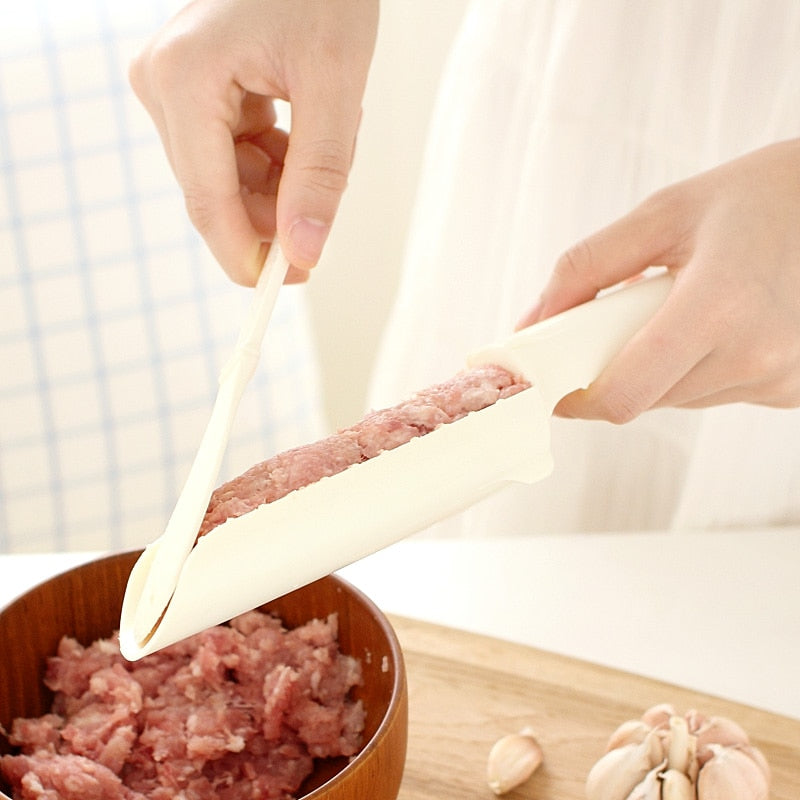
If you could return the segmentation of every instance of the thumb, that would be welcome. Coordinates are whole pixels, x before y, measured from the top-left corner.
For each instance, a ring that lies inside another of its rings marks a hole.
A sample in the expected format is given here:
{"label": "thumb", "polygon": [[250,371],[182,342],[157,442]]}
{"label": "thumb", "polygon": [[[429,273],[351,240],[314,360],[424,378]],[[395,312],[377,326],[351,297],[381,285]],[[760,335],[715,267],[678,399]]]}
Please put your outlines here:
{"label": "thumb", "polygon": [[560,256],[538,302],[519,323],[520,328],[594,298],[600,291],[639,274],[650,266],[667,265],[664,260],[676,245],[676,226],[655,198],[651,198],[626,215],[575,244]]}
{"label": "thumb", "polygon": [[360,95],[351,103],[343,103],[335,91],[322,97],[294,100],[292,104],[292,125],[277,197],[277,232],[288,259],[295,268],[310,270],[318,261],[332,225],[343,193],[347,185],[360,118]]}

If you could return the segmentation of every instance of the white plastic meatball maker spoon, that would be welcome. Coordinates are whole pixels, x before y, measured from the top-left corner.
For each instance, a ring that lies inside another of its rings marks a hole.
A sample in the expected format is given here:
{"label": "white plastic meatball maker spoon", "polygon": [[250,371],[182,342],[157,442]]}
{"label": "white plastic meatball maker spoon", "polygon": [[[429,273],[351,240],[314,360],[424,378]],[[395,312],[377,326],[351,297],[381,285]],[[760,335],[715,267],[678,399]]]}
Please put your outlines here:
{"label": "white plastic meatball maker spoon", "polygon": [[[550,450],[550,418],[557,401],[571,391],[588,386],[634,334],[657,312],[671,289],[672,277],[666,273],[631,283],[521,331],[470,356],[468,365],[497,364],[528,380],[532,387],[332,476],[327,477],[226,522],[193,543],[210,495],[208,464],[203,467],[205,482],[186,498],[182,516],[141,556],[130,576],[122,610],[120,645],[125,658],[136,659],[226,620],[324,576],[463,509],[511,482],[532,483],[549,475],[554,464]],[[279,286],[278,254],[267,279]],[[217,447],[223,433],[217,428],[207,433]],[[253,343],[241,374],[251,370]],[[239,391],[242,377],[231,381]]]}
{"label": "white plastic meatball maker spoon", "polygon": [[260,273],[232,355],[221,371],[218,389],[211,415],[186,481],[163,534],[146,548],[134,568],[138,582],[135,599],[130,597],[130,589],[125,595],[120,636],[141,646],[149,640],[171,600],[183,565],[193,547],[211,495],[216,485],[221,464],[241,398],[257,366],[264,334],[289,265],[279,243],[274,240]]}

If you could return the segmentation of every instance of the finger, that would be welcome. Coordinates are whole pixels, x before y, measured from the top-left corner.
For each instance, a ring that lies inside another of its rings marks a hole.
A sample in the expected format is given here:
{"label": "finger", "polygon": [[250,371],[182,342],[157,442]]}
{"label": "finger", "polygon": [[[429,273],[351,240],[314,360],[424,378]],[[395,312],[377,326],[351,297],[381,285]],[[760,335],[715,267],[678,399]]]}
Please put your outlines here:
{"label": "finger", "polygon": [[785,407],[780,403],[769,403],[755,398],[755,393],[746,390],[740,386],[733,386],[704,394],[691,398],[679,399],[682,392],[676,393],[675,401],[659,401],[653,408],[671,407],[689,409],[700,409],[736,403],[749,403],[779,407]]}
{"label": "finger", "polygon": [[360,118],[360,92],[354,92],[350,100],[335,92],[325,91],[321,93],[298,91],[292,100],[292,126],[278,193],[277,222],[279,235],[290,262],[298,268],[311,269],[318,261],[347,183],[353,155],[354,144]]}
{"label": "finger", "polygon": [[[731,403],[746,403],[762,405],[777,408],[796,408],[800,406],[800,379],[796,377],[794,372],[788,372],[781,377],[758,381],[744,382],[731,377],[730,372],[725,366],[729,361],[723,357],[716,359],[712,356],[703,361],[672,388],[654,407],[704,408]],[[707,362],[711,360],[719,361],[720,366],[710,369]]]}
{"label": "finger", "polygon": [[[792,398],[779,397],[772,399],[765,398],[761,392],[743,393],[741,386],[727,390],[719,391],[694,400],[678,404],[669,404],[675,407],[689,409],[702,409],[738,403],[745,403],[779,409],[792,409],[800,407],[800,395]],[[752,399],[747,398],[746,394],[752,394]]]}
{"label": "finger", "polygon": [[167,132],[164,112],[162,106],[157,100],[150,84],[149,75],[146,67],[149,48],[144,50],[136,57],[132,61],[129,66],[128,75],[129,83],[139,101],[152,120],[159,136],[170,167],[174,170],[169,139]]}
{"label": "finger", "polygon": [[239,119],[232,131],[233,136],[237,139],[251,138],[267,131],[273,130],[277,120],[277,114],[273,100],[268,96],[246,91],[243,95],[239,111]]}
{"label": "finger", "polygon": [[254,227],[263,241],[271,242],[275,236],[276,224],[276,199],[281,173],[281,165],[276,163],[260,148],[250,141],[236,143],[235,151],[242,199],[249,218]]}
{"label": "finger", "polygon": [[652,407],[703,407],[714,404],[713,397],[726,398],[733,397],[738,393],[739,400],[744,400],[750,396],[752,378],[744,369],[740,369],[740,359],[735,358],[731,361],[730,354],[725,348],[717,346],[700,360],[665,392],[660,399],[654,402]]}
{"label": "finger", "polygon": [[676,243],[683,242],[685,222],[683,210],[673,201],[671,192],[663,191],[644,202],[631,212],[574,245],[559,258],[537,304],[523,319],[521,325],[530,324],[593,298],[602,290],[639,274],[650,266],[661,265],[672,266],[676,261]]}
{"label": "finger", "polygon": [[240,185],[246,187],[249,191],[276,196],[279,184],[282,169],[282,165],[274,161],[259,147],[249,140],[236,143],[235,148],[235,155]]}
{"label": "finger", "polygon": [[553,413],[559,416],[600,419],[619,424],[628,422],[656,404],[711,352],[710,336],[704,329],[689,290],[677,280],[664,304],[648,323],[629,340],[620,352],[587,389],[574,392],[564,397],[557,405]]}
{"label": "finger", "polygon": [[260,242],[272,242],[275,237],[275,220],[276,198],[274,193],[251,192],[244,186],[241,191],[241,196],[247,215],[258,234]]}
{"label": "finger", "polygon": [[275,127],[271,127],[253,134],[247,134],[244,138],[264,152],[270,159],[274,163],[283,166],[288,146],[288,134],[280,128]]}
{"label": "finger", "polygon": [[233,280],[244,285],[254,286],[261,265],[263,240],[250,220],[241,192],[233,138],[229,126],[222,120],[209,118],[193,109],[192,104],[188,103],[166,115],[166,124],[174,170],[182,188],[189,217],[222,267]]}

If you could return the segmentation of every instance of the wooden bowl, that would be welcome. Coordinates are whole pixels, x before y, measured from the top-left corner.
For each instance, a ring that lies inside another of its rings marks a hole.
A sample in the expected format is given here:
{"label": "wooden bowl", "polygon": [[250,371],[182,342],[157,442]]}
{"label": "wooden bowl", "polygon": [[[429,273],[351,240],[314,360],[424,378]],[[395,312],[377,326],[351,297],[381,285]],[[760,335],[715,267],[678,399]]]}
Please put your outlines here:
{"label": "wooden bowl", "polygon": [[[358,590],[336,576],[329,576],[266,604],[261,608],[275,612],[289,628],[335,611],[338,615],[339,644],[342,651],[362,660],[363,684],[354,690],[355,697],[362,700],[366,713],[364,741],[361,751],[348,762],[346,758],[321,760],[296,796],[307,800],[396,800],[405,763],[408,723],[406,674],[401,650],[392,626],[376,606]],[[31,589],[0,612],[0,725],[9,730],[13,718],[39,716],[47,711],[53,696],[42,681],[47,657],[55,654],[61,636],[70,634],[86,646],[98,638],[110,636],[119,624],[120,610],[127,579],[139,552],[111,555],[72,569]],[[12,749],[0,730],[0,754]],[[8,787],[0,784],[0,797],[7,798]]]}

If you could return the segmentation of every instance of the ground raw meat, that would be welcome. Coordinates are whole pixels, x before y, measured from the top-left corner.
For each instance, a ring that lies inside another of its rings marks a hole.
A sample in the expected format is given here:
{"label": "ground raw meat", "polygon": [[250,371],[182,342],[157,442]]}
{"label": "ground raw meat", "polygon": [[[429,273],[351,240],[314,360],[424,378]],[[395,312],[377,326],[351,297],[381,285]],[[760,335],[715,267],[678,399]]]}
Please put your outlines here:
{"label": "ground raw meat", "polygon": [[430,387],[397,406],[370,413],[358,423],[325,439],[284,452],[256,465],[240,476],[219,487],[212,495],[199,535],[204,535],[230,518],[241,516],[263,504],[275,501],[292,491],[343,471],[350,466],[367,460],[436,429],[441,425],[455,421],[474,411],[480,410],[529,387],[529,383],[519,380],[506,370],[498,366],[490,365],[463,371],[447,382]]}
{"label": "ground raw meat", "polygon": [[62,638],[57,655],[49,660],[45,682],[56,693],[51,712],[37,719],[15,719],[9,738],[21,754],[0,756],[0,770],[11,786],[15,800],[176,800],[284,799],[292,797],[312,769],[314,757],[351,756],[359,750],[365,717],[362,703],[349,698],[350,689],[361,682],[361,662],[339,652],[336,615],[287,631],[276,617],[253,610],[234,619],[228,626],[218,626],[131,664],[120,655],[117,638],[100,640],[85,648],[72,638]]}

